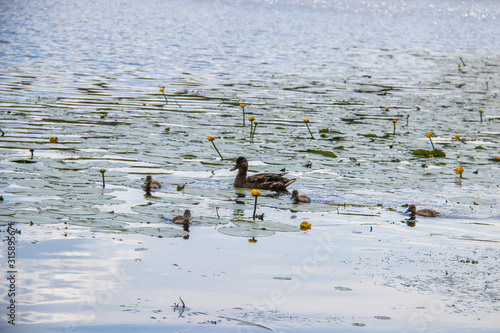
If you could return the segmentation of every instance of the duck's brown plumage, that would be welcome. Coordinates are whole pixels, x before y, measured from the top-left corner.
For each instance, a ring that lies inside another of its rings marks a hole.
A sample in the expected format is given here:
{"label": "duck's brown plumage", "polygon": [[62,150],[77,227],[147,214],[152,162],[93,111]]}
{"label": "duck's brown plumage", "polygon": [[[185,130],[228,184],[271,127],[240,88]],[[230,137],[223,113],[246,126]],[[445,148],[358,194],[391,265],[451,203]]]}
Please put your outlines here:
{"label": "duck's brown plumage", "polygon": [[192,224],[191,215],[190,210],[186,209],[183,215],[184,216],[176,216],[172,219],[173,223],[180,224]]}
{"label": "duck's brown plumage", "polygon": [[294,190],[293,189],[291,198],[294,202],[295,203],[310,203],[311,201],[311,199],[307,196],[303,195],[299,195],[299,194],[298,190]]}
{"label": "duck's brown plumage", "polygon": [[429,209],[425,209],[417,210],[416,206],[413,204],[411,205],[410,205],[405,213],[409,213],[414,216],[416,215],[418,216],[431,217],[435,217],[439,214],[441,214],[439,212]]}
{"label": "duck's brown plumage", "polygon": [[153,181],[153,180],[152,176],[148,175],[145,180],[145,183],[143,184],[142,185],[143,188],[157,189],[161,188],[161,183],[157,182],[158,181]]}
{"label": "duck's brown plumage", "polygon": [[284,173],[279,174],[271,173],[263,173],[247,177],[248,166],[248,162],[245,157],[239,157],[236,162],[235,166],[230,170],[233,171],[238,169],[238,173],[235,179],[234,183],[234,187],[243,188],[263,189],[268,190],[280,192],[285,192],[287,187],[288,186],[296,181],[296,179],[288,179],[283,177]]}

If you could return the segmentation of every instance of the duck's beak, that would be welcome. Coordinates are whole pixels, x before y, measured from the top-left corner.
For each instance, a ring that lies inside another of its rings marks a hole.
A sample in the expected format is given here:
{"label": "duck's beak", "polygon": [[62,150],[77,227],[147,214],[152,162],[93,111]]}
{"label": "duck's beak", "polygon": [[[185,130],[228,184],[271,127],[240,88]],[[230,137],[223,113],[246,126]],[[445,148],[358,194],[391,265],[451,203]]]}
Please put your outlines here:
{"label": "duck's beak", "polygon": [[238,164],[236,164],[229,170],[232,171],[239,169],[238,168]]}
{"label": "duck's beak", "polygon": [[406,210],[404,214],[408,213],[410,210],[410,208],[408,208],[407,211]]}

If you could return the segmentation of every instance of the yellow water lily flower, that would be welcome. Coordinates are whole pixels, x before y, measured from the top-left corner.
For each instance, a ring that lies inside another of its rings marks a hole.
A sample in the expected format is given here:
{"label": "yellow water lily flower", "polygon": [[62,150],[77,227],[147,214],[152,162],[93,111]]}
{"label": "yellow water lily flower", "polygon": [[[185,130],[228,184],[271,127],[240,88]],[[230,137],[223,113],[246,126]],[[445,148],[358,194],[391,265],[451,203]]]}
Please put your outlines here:
{"label": "yellow water lily flower", "polygon": [[245,103],[240,103],[239,106],[243,108],[248,104]]}
{"label": "yellow water lily flower", "polygon": [[426,135],[426,137],[430,138],[433,134],[432,132],[427,132]]}
{"label": "yellow water lily flower", "polygon": [[397,119],[393,119],[392,121],[393,123],[397,123]]}
{"label": "yellow water lily flower", "polygon": [[49,143],[58,143],[58,138],[55,136],[53,136],[49,138]]}
{"label": "yellow water lily flower", "polygon": [[457,134],[453,137],[453,140],[460,140],[460,136],[461,135]]}
{"label": "yellow water lily flower", "polygon": [[259,192],[261,191],[257,189],[253,189],[251,193],[252,193],[253,196],[258,196],[262,193]]}
{"label": "yellow water lily flower", "polygon": [[478,110],[479,113],[484,113],[484,110]]}
{"label": "yellow water lily flower", "polygon": [[257,125],[258,123],[258,121],[254,121],[254,124]]}
{"label": "yellow water lily flower", "polygon": [[254,238],[248,240],[250,244],[251,243],[257,243],[257,240]]}
{"label": "yellow water lily flower", "polygon": [[208,136],[208,141],[212,141],[216,138],[214,136]]}
{"label": "yellow water lily flower", "polygon": [[304,124],[305,123],[309,123],[310,122],[309,118],[305,118],[307,119],[303,119]]}
{"label": "yellow water lily flower", "polygon": [[252,116],[247,119],[250,121],[254,121],[255,119],[256,118]]}
{"label": "yellow water lily flower", "polygon": [[100,170],[101,173],[104,173],[105,171],[104,167],[103,169],[102,167]]}
{"label": "yellow water lily flower", "polygon": [[464,173],[464,169],[461,165],[459,168],[458,166],[455,170],[455,173],[461,175],[462,175],[463,171]]}
{"label": "yellow water lily flower", "polygon": [[159,90],[159,92],[164,92],[164,87],[161,87]]}
{"label": "yellow water lily flower", "polygon": [[308,221],[303,221],[300,226],[301,230],[306,230],[311,228],[312,227],[311,223],[307,222]]}

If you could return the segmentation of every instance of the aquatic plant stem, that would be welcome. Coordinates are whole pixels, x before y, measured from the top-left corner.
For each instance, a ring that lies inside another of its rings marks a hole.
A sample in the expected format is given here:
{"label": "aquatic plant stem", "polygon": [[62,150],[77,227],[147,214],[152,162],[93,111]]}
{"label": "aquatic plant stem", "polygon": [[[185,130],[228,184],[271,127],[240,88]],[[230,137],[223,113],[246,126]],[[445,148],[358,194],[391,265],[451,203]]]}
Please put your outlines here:
{"label": "aquatic plant stem", "polygon": [[34,155],[34,149],[30,148],[32,149],[29,149],[29,150],[31,154],[31,159],[33,159]]}
{"label": "aquatic plant stem", "polygon": [[432,146],[433,150],[435,150],[435,147],[432,141],[431,137],[429,137],[430,142]]}
{"label": "aquatic plant stem", "polygon": [[242,109],[243,119],[243,123],[242,127],[245,127],[245,109],[244,109],[246,105],[246,103],[240,103],[239,105]]}
{"label": "aquatic plant stem", "polygon": [[393,136],[397,135],[396,134],[396,125],[397,121],[395,118],[393,121]]}
{"label": "aquatic plant stem", "polygon": [[101,168],[100,171],[102,175],[102,182],[103,186],[101,187],[105,188],[105,179],[104,172],[105,174],[105,169]]}
{"label": "aquatic plant stem", "polygon": [[257,201],[258,196],[255,196],[254,210],[253,213],[253,220],[257,219],[256,218],[256,215]]}
{"label": "aquatic plant stem", "polygon": [[211,141],[213,145],[213,146],[217,152],[221,159],[222,161],[223,159],[223,157],[217,148],[213,140]]}
{"label": "aquatic plant stem", "polygon": [[315,139],[309,127],[308,122],[306,122],[306,125],[309,132],[311,136],[311,139]]}
{"label": "aquatic plant stem", "polygon": [[168,104],[168,100],[163,90],[161,90],[163,96],[166,102],[166,106]]}
{"label": "aquatic plant stem", "polygon": [[257,125],[258,125],[258,122],[256,121],[254,121],[253,130],[253,132],[251,132],[251,138],[254,138],[255,133]]}

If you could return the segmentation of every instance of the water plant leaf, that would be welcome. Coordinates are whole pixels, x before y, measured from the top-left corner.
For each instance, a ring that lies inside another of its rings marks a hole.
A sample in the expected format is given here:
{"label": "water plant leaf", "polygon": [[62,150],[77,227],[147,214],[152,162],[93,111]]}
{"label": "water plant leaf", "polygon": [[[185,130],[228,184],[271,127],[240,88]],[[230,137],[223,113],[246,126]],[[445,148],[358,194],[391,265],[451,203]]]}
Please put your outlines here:
{"label": "water plant leaf", "polygon": [[423,149],[417,149],[412,152],[412,154],[417,156],[424,157],[431,157],[429,156],[438,157],[446,157],[446,154],[442,150],[436,149],[430,151]]}
{"label": "water plant leaf", "polygon": [[275,233],[274,231],[266,230],[259,230],[248,227],[226,227],[222,228],[219,228],[218,231],[223,234],[231,236],[242,237],[246,237],[250,238],[255,237],[265,237],[274,235]]}
{"label": "water plant leaf", "polygon": [[143,227],[141,228],[131,228],[125,231],[128,232],[144,235],[163,238],[171,238],[187,236],[189,233],[183,230],[166,227],[155,228],[153,227]]}
{"label": "water plant leaf", "polygon": [[322,155],[326,157],[337,158],[337,156],[334,152],[330,151],[317,150],[309,149],[306,151],[309,153]]}
{"label": "water plant leaf", "polygon": [[248,221],[233,221],[233,223],[240,227],[251,228],[257,230],[265,230],[279,232],[292,232],[299,231],[299,227],[287,224],[276,222],[256,221],[258,222]]}

